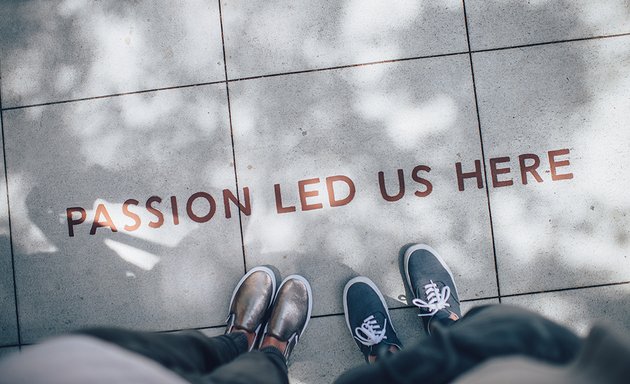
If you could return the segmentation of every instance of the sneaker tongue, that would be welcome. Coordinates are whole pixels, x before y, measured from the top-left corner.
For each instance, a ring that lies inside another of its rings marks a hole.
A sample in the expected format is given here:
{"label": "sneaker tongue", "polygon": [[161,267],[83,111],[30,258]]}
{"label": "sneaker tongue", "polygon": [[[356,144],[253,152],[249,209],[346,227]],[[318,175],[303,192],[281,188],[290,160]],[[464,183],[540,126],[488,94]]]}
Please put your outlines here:
{"label": "sneaker tongue", "polygon": [[380,327],[382,328],[384,326],[385,320],[386,318],[384,314],[380,312],[378,312],[373,314],[374,318],[377,322]]}
{"label": "sneaker tongue", "polygon": [[425,293],[425,286],[430,284],[433,283],[437,286],[437,288],[441,290],[445,285],[442,281],[438,280],[428,280],[419,285],[417,290],[423,294]]}
{"label": "sneaker tongue", "polygon": [[[421,299],[426,301],[427,297],[425,286],[431,283],[431,281],[427,281],[417,287],[416,297],[417,297]],[[432,280],[432,282],[436,285],[437,289],[437,290],[441,292],[445,286],[447,286],[444,282],[437,280]],[[450,292],[450,297],[453,297],[457,302],[458,300],[457,293],[452,286],[449,286]]]}

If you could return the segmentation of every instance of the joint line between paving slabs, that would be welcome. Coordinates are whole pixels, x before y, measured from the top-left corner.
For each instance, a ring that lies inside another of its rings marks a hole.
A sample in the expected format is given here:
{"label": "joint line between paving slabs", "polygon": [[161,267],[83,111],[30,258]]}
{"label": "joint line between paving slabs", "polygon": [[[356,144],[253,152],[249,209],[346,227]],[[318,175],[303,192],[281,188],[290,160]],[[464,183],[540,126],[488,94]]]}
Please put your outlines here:
{"label": "joint line between paving slabs", "polygon": [[630,36],[630,32],[624,33],[592,36],[533,43],[518,45],[471,50],[460,52],[454,52],[421,56],[392,59],[371,62],[342,65],[277,73],[250,76],[232,79],[227,78],[224,80],[180,85],[163,87],[134,91],[85,97],[73,99],[45,102],[15,106],[1,109],[5,111],[68,103],[131,95],[165,90],[169,90],[202,86],[217,84],[228,82],[234,82],[281,76],[333,70],[380,64],[401,62],[451,56],[462,55],[471,53],[481,53],[524,48],[583,41],[622,37]]}
{"label": "joint line between paving slabs", "polygon": [[205,326],[200,327],[188,328],[181,329],[181,328],[165,330],[156,331],[156,333],[171,333],[185,331],[200,331],[212,329],[219,329],[226,328],[226,324],[221,324],[217,325]]}
{"label": "joint line between paving slabs", "polygon": [[21,344],[11,344],[7,345],[4,345],[0,346],[0,349],[17,348],[20,348],[21,346]]}
{"label": "joint line between paving slabs", "polygon": [[[14,301],[16,317],[16,328],[19,346],[22,343],[18,305],[17,287],[15,265],[15,259],[12,235],[11,215],[10,211],[9,198],[7,159],[6,142],[4,132],[4,126],[2,106],[2,85],[1,70],[0,72],[0,128],[2,140],[3,160],[4,164],[5,182],[6,201],[7,207],[7,219],[9,231],[9,246],[11,254],[11,260],[14,295]],[[2,65],[0,60],[0,70]]]}
{"label": "joint line between paving slabs", "polygon": [[563,288],[535,291],[519,293],[509,294],[505,294],[501,297],[515,297],[533,295],[549,293],[553,293],[569,291],[606,287],[623,285],[630,284],[630,281],[623,281],[619,282],[598,284],[583,286]]}
{"label": "joint line between paving slabs", "polygon": [[243,227],[242,222],[242,215],[240,207],[240,197],[235,150],[233,129],[230,97],[227,66],[223,22],[222,10],[221,5],[221,1],[217,0],[219,12],[222,47],[223,54],[224,68],[225,82],[228,112],[231,142],[232,150],[233,164],[236,192],[236,196],[239,207],[238,212],[240,235],[242,251],[244,273],[247,273],[247,267],[244,243]]}
{"label": "joint line between paving slabs", "polygon": [[224,80],[180,85],[163,87],[118,93],[85,97],[73,99],[61,100],[14,106],[1,109],[5,111],[60,104],[92,100],[146,93],[167,90],[196,87],[210,85],[225,83],[260,79],[264,78],[307,73],[326,71],[380,64],[401,62],[469,54],[470,53],[481,53],[524,48],[583,41],[622,37],[630,36],[630,32],[607,35],[601,35],[550,41],[526,44],[464,51],[403,58],[383,60],[379,61],[334,66],[269,74],[257,75],[231,79],[227,78]]}
{"label": "joint line between paving slabs", "polygon": [[327,67],[315,68],[267,74],[242,77],[240,78],[228,79],[227,82],[235,82],[268,78],[273,77],[292,75],[328,71],[376,65],[418,60],[454,56],[468,54],[468,51],[462,51],[460,52],[453,52],[420,56],[384,60],[360,63],[349,64]]}
{"label": "joint line between paving slabs", "polygon": [[109,94],[103,95],[91,96],[73,99],[62,100],[45,102],[8,107],[1,110],[5,111],[23,109],[37,107],[71,103],[84,101],[97,100],[117,97],[134,95],[154,92],[181,89],[211,85],[220,84],[225,83],[224,79],[219,81],[213,81],[200,83],[180,85],[155,88]]}
{"label": "joint line between paving slabs", "polygon": [[594,40],[612,38],[623,37],[630,36],[630,32],[626,32],[628,33],[624,33],[605,35],[601,35],[585,37],[575,38],[533,43],[519,45],[500,47],[479,49],[477,50],[471,50],[472,53],[481,53],[497,51],[526,48],[542,46],[547,45],[568,43],[575,42]]}
{"label": "joint line between paving slabs", "polygon": [[[624,285],[630,284],[630,281],[620,281],[622,282],[605,283],[603,284],[564,288],[540,291],[535,291],[512,294],[504,294],[501,298],[511,297],[515,297],[551,293],[580,290],[588,289]],[[195,330],[218,329],[225,328],[225,324],[220,324],[216,325],[204,326],[195,328],[175,329],[157,331],[160,333],[167,333],[190,330]],[[493,295],[495,296],[490,296],[466,299],[461,300],[461,303],[471,303],[488,300],[499,299],[499,296]],[[314,319],[325,318],[339,316],[344,316],[344,312],[335,312],[316,315],[312,315],[311,318]],[[398,307],[388,307],[388,310],[393,311],[417,308],[415,305],[405,305]],[[29,344],[21,344],[25,346]]]}
{"label": "joint line between paving slabs", "polygon": [[[593,285],[555,289],[539,291],[534,291],[511,294],[505,294],[501,296],[490,296],[460,300],[462,304],[466,302],[471,303],[488,300],[497,299],[501,300],[501,298],[512,297],[516,297],[561,292],[582,290],[594,288],[599,288],[624,285],[630,284],[630,281],[622,281],[620,282],[608,283]],[[332,313],[317,315],[313,315],[312,318],[324,318],[338,316],[344,316],[343,311],[338,313]],[[398,307],[387,307],[391,311],[410,309],[417,308],[413,305],[406,305]]]}
{"label": "joint line between paving slabs", "polygon": [[486,159],[481,126],[477,92],[475,78],[469,32],[467,15],[466,12],[465,0],[462,0],[466,34],[468,50],[474,97],[480,143],[484,178],[485,182],[485,186],[490,225],[495,274],[497,289],[497,294],[499,302],[501,302],[501,294],[498,269],[497,256],[494,232],[493,223],[488,180],[486,166]]}

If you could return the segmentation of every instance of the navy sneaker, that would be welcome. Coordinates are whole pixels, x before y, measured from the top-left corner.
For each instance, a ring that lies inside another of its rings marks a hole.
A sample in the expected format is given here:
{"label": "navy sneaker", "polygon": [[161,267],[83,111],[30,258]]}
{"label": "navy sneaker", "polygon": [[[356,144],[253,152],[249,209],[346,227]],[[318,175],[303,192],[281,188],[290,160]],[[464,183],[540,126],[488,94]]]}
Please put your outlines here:
{"label": "navy sneaker", "polygon": [[376,286],[370,279],[361,276],[352,279],[346,284],[343,295],[343,301],[346,323],[354,339],[369,364],[369,356],[383,357],[391,353],[390,347],[394,346],[400,350],[402,345],[393,326],[384,298]]}
{"label": "navy sneaker", "polygon": [[453,276],[450,270],[434,249],[424,244],[416,244],[409,247],[405,252],[403,265],[408,289],[415,295],[412,303],[420,309],[419,315],[422,319],[426,332],[431,334],[431,324],[435,320],[444,325],[449,325],[458,320],[461,316],[460,304],[457,290]]}

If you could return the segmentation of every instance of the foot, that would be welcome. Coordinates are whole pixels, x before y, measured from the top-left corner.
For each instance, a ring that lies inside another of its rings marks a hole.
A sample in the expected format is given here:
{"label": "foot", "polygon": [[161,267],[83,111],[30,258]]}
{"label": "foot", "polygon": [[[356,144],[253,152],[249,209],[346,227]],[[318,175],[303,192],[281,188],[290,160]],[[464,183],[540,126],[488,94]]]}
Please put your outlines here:
{"label": "foot", "polygon": [[437,320],[440,324],[450,324],[461,317],[460,303],[457,290],[452,273],[446,264],[440,257],[435,250],[425,244],[415,244],[407,249],[404,256],[404,268],[407,286],[414,296],[413,302],[420,310],[419,314],[422,318],[426,330],[430,335],[433,322]]}
{"label": "foot", "polygon": [[283,354],[287,360],[304,332],[310,319],[312,308],[312,293],[310,285],[304,277],[297,275],[291,275],[284,279],[278,290],[271,314],[263,333],[263,342],[261,345],[261,349],[268,346],[273,346],[279,349]]}
{"label": "foot", "polygon": [[366,277],[360,276],[352,279],[346,284],[343,295],[343,301],[346,323],[356,343],[365,357],[367,363],[372,363],[377,359],[394,351],[400,350],[402,345],[393,326],[384,298],[373,282]]}
{"label": "foot", "polygon": [[245,275],[241,279],[234,290],[230,304],[229,314],[226,321],[227,322],[226,333],[242,332],[246,334],[248,338],[248,348],[251,352],[259,338],[262,325],[273,302],[276,289],[276,281],[274,272],[266,267],[260,266],[252,269]]}

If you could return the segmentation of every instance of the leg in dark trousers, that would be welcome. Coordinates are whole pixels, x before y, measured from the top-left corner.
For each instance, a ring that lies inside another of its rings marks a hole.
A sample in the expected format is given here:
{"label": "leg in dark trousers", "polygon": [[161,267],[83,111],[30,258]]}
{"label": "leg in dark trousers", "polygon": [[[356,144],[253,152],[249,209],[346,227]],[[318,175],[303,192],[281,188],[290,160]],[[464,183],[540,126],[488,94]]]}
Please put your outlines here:
{"label": "leg in dark trousers", "polygon": [[[287,276],[276,290],[275,272],[266,266],[258,266],[247,272],[241,279],[234,290],[229,308],[225,335],[209,338],[197,331],[188,331],[166,334],[129,331],[124,329],[102,328],[83,330],[75,333],[93,337],[110,343],[154,361],[194,384],[278,384],[288,383],[286,361],[306,328],[312,309],[312,295],[310,285],[304,277],[297,275]],[[260,342],[260,351],[247,352]],[[265,322],[264,332],[260,332]]]}
{"label": "leg in dark trousers", "polygon": [[[227,384],[271,383],[284,384],[288,384],[287,367],[284,356],[278,349],[271,347],[243,354],[230,363],[222,366],[206,377],[206,383]],[[260,379],[264,376],[264,380]]]}
{"label": "leg in dark trousers", "polygon": [[[264,351],[247,353],[247,336],[243,333],[236,333],[210,338],[197,331],[186,331],[172,334],[140,332],[111,328],[97,328],[76,332],[79,334],[88,335],[113,344],[153,360],[192,383],[239,383],[243,382],[267,384],[288,382],[286,364],[284,358],[280,352],[274,348],[268,348]],[[257,369],[252,373],[246,373],[251,369]],[[242,381],[241,377],[248,377],[247,381]]]}
{"label": "leg in dark trousers", "polygon": [[432,335],[425,338],[416,345],[375,363],[348,371],[337,380],[336,384],[363,383],[441,383],[448,382],[481,363],[491,358],[518,354],[550,363],[565,364],[572,360],[578,352],[582,342],[576,335],[567,329],[530,311],[506,305],[476,307],[460,320],[447,327],[440,324],[433,324]]}

